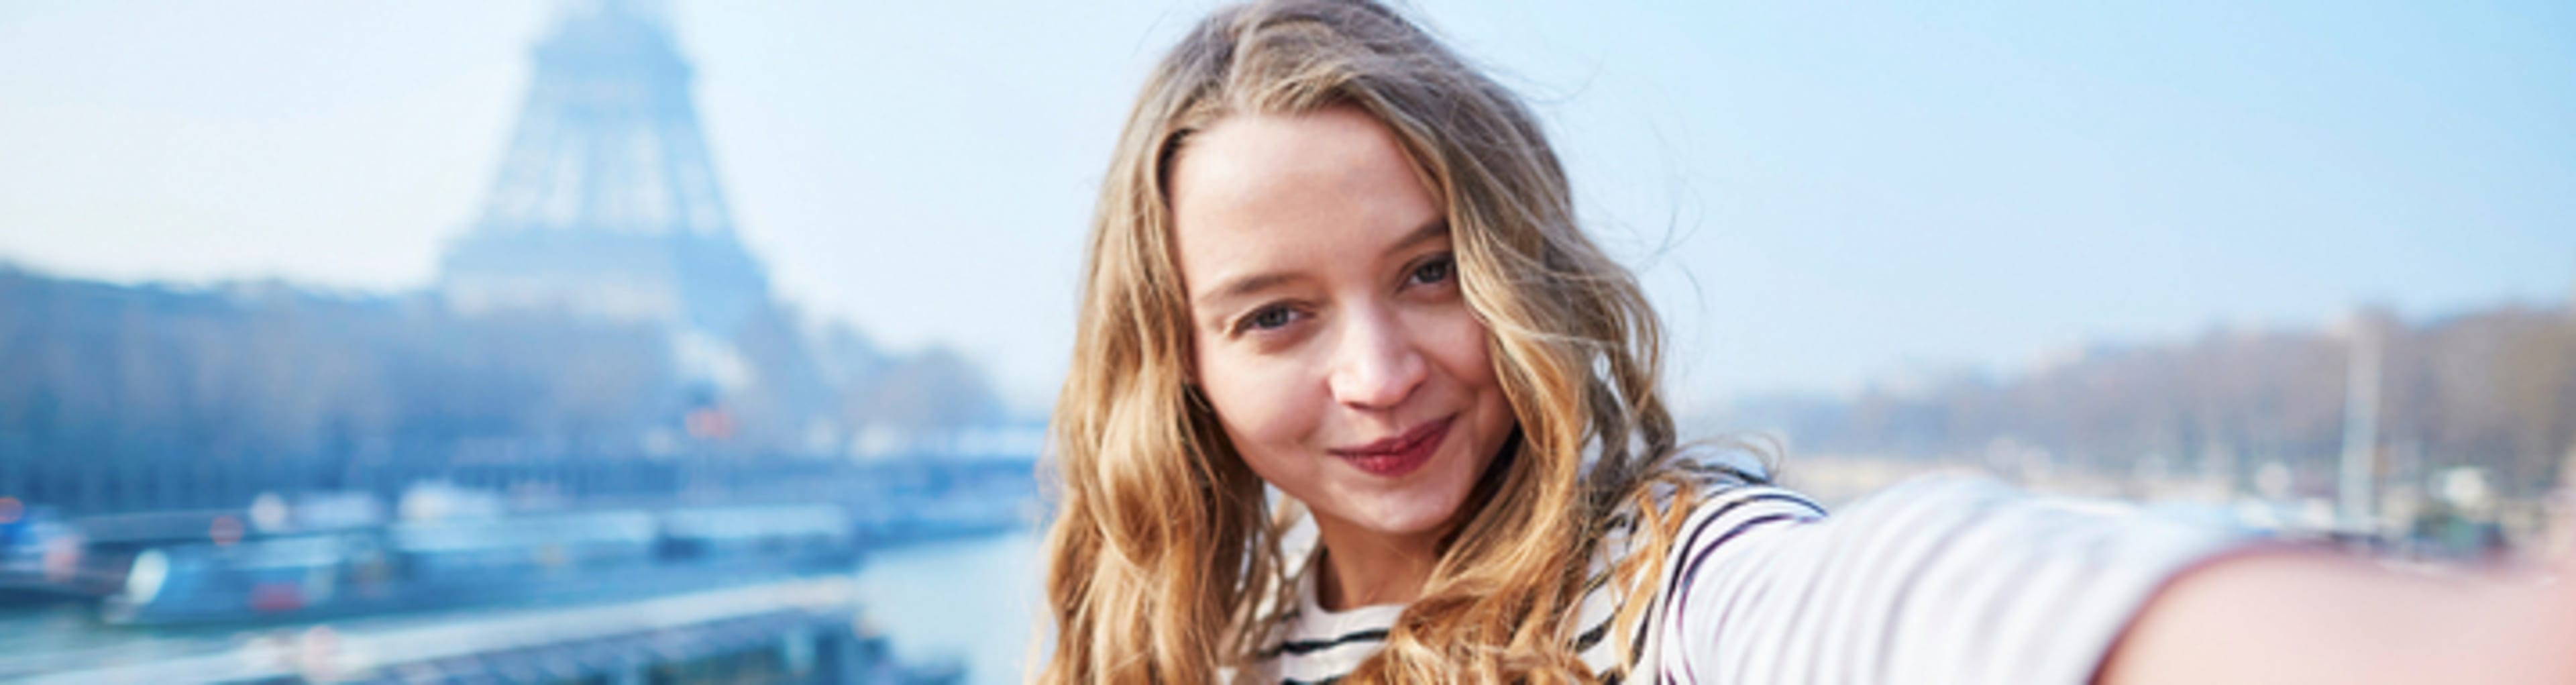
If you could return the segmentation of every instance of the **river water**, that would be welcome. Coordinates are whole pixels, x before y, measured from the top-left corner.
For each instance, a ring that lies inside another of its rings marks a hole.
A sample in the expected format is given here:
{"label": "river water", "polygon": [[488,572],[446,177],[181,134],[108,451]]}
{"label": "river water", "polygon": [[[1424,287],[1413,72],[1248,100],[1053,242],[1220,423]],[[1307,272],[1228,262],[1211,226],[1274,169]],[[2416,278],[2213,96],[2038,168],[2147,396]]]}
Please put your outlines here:
{"label": "river water", "polygon": [[945,660],[964,664],[968,682],[977,685],[1021,683],[1032,637],[1041,621],[1039,532],[1028,528],[1008,534],[913,546],[871,555],[859,575],[859,592],[868,621],[889,637],[899,657],[914,664]]}
{"label": "river water", "polygon": [[[889,638],[901,659],[919,666],[943,661],[965,666],[967,683],[1001,685],[1021,682],[1026,653],[1039,619],[1039,533],[1029,527],[1005,534],[912,545],[871,554],[856,576],[865,622]],[[62,670],[181,657],[229,648],[264,629],[226,628],[138,630],[99,625],[93,608],[72,604],[0,609],[0,681]],[[436,615],[408,615],[339,621],[418,622]],[[477,614],[494,610],[486,607],[457,613]]]}

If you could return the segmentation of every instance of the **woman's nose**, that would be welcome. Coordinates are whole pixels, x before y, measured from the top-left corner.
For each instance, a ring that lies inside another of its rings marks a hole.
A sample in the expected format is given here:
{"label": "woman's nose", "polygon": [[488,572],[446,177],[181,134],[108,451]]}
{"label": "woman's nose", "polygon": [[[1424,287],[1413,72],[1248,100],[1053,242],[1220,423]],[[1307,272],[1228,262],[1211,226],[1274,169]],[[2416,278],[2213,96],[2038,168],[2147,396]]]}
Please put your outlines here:
{"label": "woman's nose", "polygon": [[1366,409],[1390,409],[1400,405],[1428,376],[1428,364],[1394,312],[1378,309],[1356,313],[1343,327],[1329,383],[1336,400],[1348,406]]}

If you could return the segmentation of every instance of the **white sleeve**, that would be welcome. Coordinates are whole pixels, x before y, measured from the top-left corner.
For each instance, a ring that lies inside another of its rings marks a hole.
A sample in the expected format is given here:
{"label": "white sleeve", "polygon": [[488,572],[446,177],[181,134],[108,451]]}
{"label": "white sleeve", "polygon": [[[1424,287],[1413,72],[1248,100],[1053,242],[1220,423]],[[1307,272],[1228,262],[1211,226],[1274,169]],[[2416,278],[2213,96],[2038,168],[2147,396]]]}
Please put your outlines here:
{"label": "white sleeve", "polygon": [[2119,632],[2163,582],[2184,568],[2247,539],[2235,531],[2180,523],[2107,502],[2039,497],[1981,478],[1938,476],[1905,482],[1825,519],[1813,504],[1777,488],[1747,487],[1717,493],[1695,510],[1675,544],[1648,628],[1657,683],[2087,683]]}

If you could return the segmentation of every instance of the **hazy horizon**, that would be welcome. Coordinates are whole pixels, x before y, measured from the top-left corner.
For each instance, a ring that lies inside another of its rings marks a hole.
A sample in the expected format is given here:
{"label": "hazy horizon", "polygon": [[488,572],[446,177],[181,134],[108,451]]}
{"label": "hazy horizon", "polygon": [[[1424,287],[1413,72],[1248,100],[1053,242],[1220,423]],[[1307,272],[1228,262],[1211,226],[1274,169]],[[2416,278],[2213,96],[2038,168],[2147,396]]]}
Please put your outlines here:
{"label": "hazy horizon", "polygon": [[[1412,10],[1532,101],[1568,162],[1590,230],[1642,275],[1671,326],[1676,395],[1689,401],[1788,390],[1836,393],[1892,373],[1959,366],[2004,371],[2073,347],[2189,340],[2219,326],[2316,327],[2361,306],[2383,305],[2412,320],[2505,303],[2564,304],[2576,282],[2576,72],[2576,9],[2535,3],[2503,8],[2336,6],[1886,10],[1832,7],[1571,7],[1534,3],[1425,2]],[[526,86],[528,47],[548,28],[548,4],[501,0],[424,4],[117,0],[66,5],[0,4],[0,188],[0,261],[55,276],[132,283],[280,279],[310,287],[390,294],[430,286],[439,253],[479,212]],[[743,241],[768,264],[778,294],[812,316],[848,321],[891,348],[949,344],[983,360],[1020,411],[1044,407],[1069,355],[1073,277],[1106,152],[1145,69],[1209,3],[1025,7],[993,1],[866,9],[815,2],[733,4],[681,1],[673,9],[681,47],[698,68],[697,99]]]}

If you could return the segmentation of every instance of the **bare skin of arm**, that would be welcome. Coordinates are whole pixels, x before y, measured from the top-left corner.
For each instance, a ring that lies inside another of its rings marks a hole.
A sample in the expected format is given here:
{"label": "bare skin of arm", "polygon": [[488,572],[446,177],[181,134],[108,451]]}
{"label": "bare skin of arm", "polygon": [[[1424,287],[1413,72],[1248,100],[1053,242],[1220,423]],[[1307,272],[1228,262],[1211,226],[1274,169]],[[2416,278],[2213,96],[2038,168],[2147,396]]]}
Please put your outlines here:
{"label": "bare skin of arm", "polygon": [[[2147,605],[2114,646],[2094,680],[2107,685],[2186,683],[2576,683],[2576,582],[2539,583],[2535,572],[2500,572],[2482,577],[2430,578],[2390,570],[2365,559],[2311,550],[2257,549],[2214,559],[2178,576]],[[2561,561],[2562,579],[2571,565]]]}

